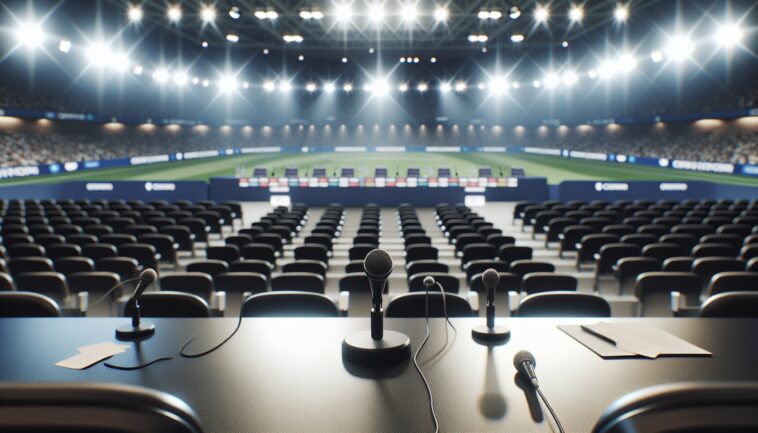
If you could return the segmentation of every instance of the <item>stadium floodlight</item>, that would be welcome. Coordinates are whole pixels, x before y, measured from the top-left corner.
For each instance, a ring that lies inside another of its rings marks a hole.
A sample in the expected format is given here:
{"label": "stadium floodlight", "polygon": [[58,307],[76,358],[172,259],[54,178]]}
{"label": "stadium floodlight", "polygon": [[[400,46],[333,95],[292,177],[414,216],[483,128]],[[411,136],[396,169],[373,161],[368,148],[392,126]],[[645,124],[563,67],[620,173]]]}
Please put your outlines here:
{"label": "stadium floodlight", "polygon": [[170,22],[177,22],[181,20],[182,14],[181,8],[177,5],[172,5],[168,7],[167,12],[167,16]]}
{"label": "stadium floodlight", "polygon": [[[508,83],[504,77],[495,77],[490,81],[489,86],[490,90],[492,94],[499,95],[503,94],[507,92]],[[484,87],[482,83],[480,90],[483,90]]]}
{"label": "stadium floodlight", "polygon": [[173,78],[173,83],[177,86],[184,86],[189,82],[189,78],[186,72],[184,71],[178,71],[174,73]]}
{"label": "stadium floodlight", "polygon": [[406,62],[406,58],[405,57],[401,57],[399,60],[400,63],[404,63]]}
{"label": "stadium floodlight", "polygon": [[193,77],[191,81],[193,85],[198,85],[200,82],[200,78],[195,76],[196,77]]}
{"label": "stadium floodlight", "polygon": [[348,62],[348,58],[347,57],[343,57],[342,56],[341,61],[343,64]]}
{"label": "stadium floodlight", "polygon": [[468,37],[468,41],[471,43],[483,43],[487,42],[488,38],[489,37],[485,34],[470,34]]}
{"label": "stadium floodlight", "polygon": [[486,87],[484,83],[483,82],[479,82],[477,85],[477,88],[481,91],[485,90]]}
{"label": "stadium floodlight", "polygon": [[345,83],[343,86],[343,91],[347,93],[349,93],[353,91],[353,85],[350,83]]}
{"label": "stadium floodlight", "polygon": [[418,11],[415,4],[404,4],[401,9],[401,20],[407,23],[412,23],[416,21],[418,17]]}
{"label": "stadium floodlight", "polygon": [[615,10],[614,11],[614,17],[617,22],[621,23],[626,22],[629,16],[629,9],[627,5],[622,4],[618,4]]}
{"label": "stadium floodlight", "polygon": [[94,43],[87,49],[86,54],[89,64],[92,66],[100,67],[109,64],[111,57],[111,53],[109,48],[106,44],[101,42],[96,42],[98,43]]}
{"label": "stadium floodlight", "polygon": [[334,82],[328,82],[324,84],[324,91],[328,93],[331,93],[335,91],[336,87]]}
{"label": "stadium floodlight", "polygon": [[143,12],[141,6],[137,5],[132,5],[128,8],[127,15],[128,19],[133,23],[137,23],[141,21],[143,17]]}
{"label": "stadium floodlight", "polygon": [[250,83],[248,81],[244,81],[242,84],[242,88],[246,90],[250,88]]}
{"label": "stadium floodlight", "polygon": [[557,87],[560,82],[560,79],[557,74],[552,73],[547,75],[544,79],[544,84],[546,88],[551,89]]}
{"label": "stadium floodlight", "polygon": [[206,88],[209,87],[210,83],[211,82],[207,79],[203,79],[201,82],[202,87]]}
{"label": "stadium floodlight", "polygon": [[274,20],[278,19],[278,14],[277,12],[273,10],[270,10],[266,12],[266,18],[269,20]]}
{"label": "stadium floodlight", "polygon": [[533,80],[532,82],[532,86],[536,89],[538,89],[542,87],[542,84],[540,80]]}
{"label": "stadium floodlight", "polygon": [[547,6],[543,5],[538,5],[534,11],[534,20],[539,23],[547,23],[549,18],[550,12]]}
{"label": "stadium floodlight", "polygon": [[232,6],[228,12],[228,14],[232,19],[236,20],[240,19],[241,15],[240,8],[236,6]]}
{"label": "stadium floodlight", "polygon": [[568,15],[571,22],[581,22],[584,17],[584,12],[583,8],[579,5],[572,5],[569,11]]}
{"label": "stadium floodlight", "polygon": [[269,92],[273,92],[275,89],[275,83],[272,81],[269,80],[264,82],[263,87],[264,91]]}
{"label": "stadium floodlight", "polygon": [[442,82],[440,86],[440,91],[443,93],[449,93],[452,89],[452,85],[448,82]]}
{"label": "stadium floodlight", "polygon": [[512,36],[511,34],[510,40],[514,43],[519,43],[524,41],[525,40],[525,36],[522,34],[513,34]]}
{"label": "stadium floodlight", "polygon": [[127,71],[130,65],[130,61],[126,53],[111,53],[109,63],[112,68],[119,72],[123,72]]}
{"label": "stadium floodlight", "polygon": [[693,54],[695,47],[693,43],[689,37],[685,35],[677,35],[670,39],[666,48],[666,53],[669,58],[678,62],[686,60]]}
{"label": "stadium floodlight", "polygon": [[497,20],[501,18],[502,16],[502,12],[498,10],[488,10],[484,9],[480,11],[479,11],[477,15],[478,18],[482,20]]}
{"label": "stadium floodlight", "polygon": [[304,39],[301,35],[291,34],[286,34],[283,36],[283,40],[287,43],[302,43]]}
{"label": "stadium floodlight", "polygon": [[422,82],[417,85],[417,90],[421,93],[423,93],[427,91],[428,89],[428,84],[424,82]]}
{"label": "stadium floodlight", "polygon": [[631,54],[624,54],[619,57],[617,69],[623,73],[628,73],[635,69],[637,65],[637,61],[635,57]]}
{"label": "stadium floodlight", "polygon": [[353,16],[353,12],[351,6],[346,4],[342,4],[337,7],[334,14],[337,21],[342,23],[346,23],[350,22]]}
{"label": "stadium floodlight", "polygon": [[563,40],[565,41],[562,41],[561,46],[563,48],[567,48],[569,46],[569,42],[567,40]]}
{"label": "stadium floodlight", "polygon": [[509,17],[514,20],[519,18],[521,15],[521,10],[516,6],[512,6],[509,11]]}
{"label": "stadium floodlight", "polygon": [[590,79],[594,79],[593,80],[598,78],[598,72],[594,69],[590,69],[587,74]]}
{"label": "stadium floodlight", "polygon": [[160,84],[162,84],[168,81],[169,77],[170,76],[168,71],[164,68],[161,68],[154,71],[153,76],[152,76],[154,80]]}
{"label": "stadium floodlight", "polygon": [[512,88],[516,90],[520,88],[520,84],[521,83],[513,81],[515,82],[512,83]]}
{"label": "stadium floodlight", "polygon": [[443,6],[439,6],[435,8],[433,15],[435,21],[440,22],[444,22],[448,20],[450,14],[448,9]]}
{"label": "stadium floodlight", "polygon": [[572,87],[574,85],[578,82],[579,78],[575,72],[573,71],[568,71],[563,74],[562,80],[564,85],[568,87]]}
{"label": "stadium floodlight", "polygon": [[612,78],[618,72],[618,68],[616,63],[610,60],[606,60],[601,63],[597,71],[599,77],[606,79]]}
{"label": "stadium floodlight", "polygon": [[435,57],[431,57],[430,60],[431,63],[435,63],[437,62],[437,58]]}
{"label": "stadium floodlight", "polygon": [[377,23],[381,23],[384,19],[384,9],[382,4],[376,3],[370,7],[369,12],[369,18],[371,22]]}
{"label": "stadium floodlight", "polygon": [[739,44],[743,37],[743,31],[735,24],[725,24],[719,26],[715,36],[716,41],[721,47],[729,49]]}
{"label": "stadium floodlight", "polygon": [[257,19],[262,20],[274,20],[278,19],[278,14],[276,11],[272,10],[255,10],[254,15]]}
{"label": "stadium floodlight", "polygon": [[232,43],[236,43],[239,42],[240,39],[238,35],[230,33],[231,34],[227,34],[225,38],[226,40]]}
{"label": "stadium floodlight", "polygon": [[203,5],[201,9],[200,16],[202,21],[207,24],[215,21],[216,17],[216,12],[215,8],[211,5]]}
{"label": "stadium floodlight", "polygon": [[22,23],[16,28],[15,35],[19,45],[32,49],[40,47],[43,43],[45,39],[45,35],[40,24],[36,23]]}
{"label": "stadium floodlight", "polygon": [[69,53],[70,50],[72,46],[71,41],[64,39],[59,42],[58,48],[60,52],[65,53]]}
{"label": "stadium floodlight", "polygon": [[403,93],[407,92],[408,90],[408,84],[406,83],[402,83],[398,86],[398,90]]}
{"label": "stadium floodlight", "polygon": [[664,60],[662,59],[664,58],[663,53],[659,50],[654,50],[656,51],[652,51],[650,55],[651,59],[654,63],[659,63]]}
{"label": "stadium floodlight", "polygon": [[135,76],[140,76],[143,74],[144,70],[143,66],[142,66],[138,64],[133,67],[132,72]]}
{"label": "stadium floodlight", "polygon": [[220,91],[225,94],[230,94],[237,90],[238,84],[237,80],[235,76],[229,74],[225,74],[220,77],[218,84]]}
{"label": "stadium floodlight", "polygon": [[460,80],[455,83],[455,85],[454,90],[459,93],[463,92],[467,89],[467,85],[465,81],[460,81]]}
{"label": "stadium floodlight", "polygon": [[286,93],[292,90],[292,85],[290,81],[285,79],[281,79],[283,80],[280,80],[279,89],[281,92]]}
{"label": "stadium floodlight", "polygon": [[316,91],[317,90],[317,86],[315,83],[311,82],[307,83],[305,88],[307,92],[312,93]]}
{"label": "stadium floodlight", "polygon": [[201,45],[202,47],[203,48],[207,48],[209,45],[208,41],[202,41]]}

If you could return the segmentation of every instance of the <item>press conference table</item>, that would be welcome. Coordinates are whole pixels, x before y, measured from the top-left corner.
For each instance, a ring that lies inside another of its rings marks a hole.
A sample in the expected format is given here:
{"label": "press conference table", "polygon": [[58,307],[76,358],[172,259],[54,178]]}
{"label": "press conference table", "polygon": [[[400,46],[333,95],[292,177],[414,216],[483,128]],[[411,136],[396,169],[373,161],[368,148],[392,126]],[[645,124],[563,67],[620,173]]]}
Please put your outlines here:
{"label": "press conference table", "polygon": [[[54,363],[77,353],[76,347],[114,340],[114,329],[129,320],[121,318],[60,318],[52,319],[0,319],[0,381],[42,381],[120,382],[159,389],[185,400],[198,414],[207,432],[424,432],[433,430],[425,389],[411,361],[379,371],[344,363],[341,354],[341,339],[353,332],[369,328],[367,318],[312,319],[244,319],[239,333],[226,345],[207,356],[196,359],[173,358],[136,371],[115,370],[101,364],[79,371],[56,367]],[[527,349],[535,355],[537,373],[543,389],[568,432],[588,433],[605,407],[626,393],[651,385],[682,381],[758,381],[758,345],[755,341],[758,319],[610,319],[614,321],[639,321],[656,326],[712,352],[712,357],[670,357],[653,360],[633,359],[604,360],[558,329],[557,324],[594,323],[599,319],[510,319],[497,322],[510,326],[513,335],[505,345],[490,347],[479,345],[470,338],[471,327],[484,322],[480,319],[453,319],[458,334],[450,332],[447,347],[442,319],[431,319],[432,336],[420,359],[432,387],[441,428],[445,432],[551,432],[547,414],[517,375],[511,361],[518,350]],[[233,329],[237,319],[151,319],[158,327],[155,335],[109,361],[126,366],[161,355],[173,355],[191,335],[198,335],[189,350],[198,352],[215,344]],[[424,319],[387,319],[384,327],[408,334],[414,353],[424,335]]]}

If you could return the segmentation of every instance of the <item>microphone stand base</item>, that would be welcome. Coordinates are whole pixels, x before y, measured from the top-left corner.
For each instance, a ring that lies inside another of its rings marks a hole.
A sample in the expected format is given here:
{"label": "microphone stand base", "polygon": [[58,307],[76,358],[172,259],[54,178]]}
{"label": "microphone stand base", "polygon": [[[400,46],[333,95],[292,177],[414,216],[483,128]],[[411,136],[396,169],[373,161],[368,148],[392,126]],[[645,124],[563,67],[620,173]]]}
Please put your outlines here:
{"label": "microphone stand base", "polygon": [[478,325],[472,329],[472,337],[476,340],[480,340],[484,342],[501,342],[510,338],[510,329],[504,326],[495,325],[492,329],[484,325]]}
{"label": "microphone stand base", "polygon": [[147,322],[143,322],[135,328],[130,324],[121,326],[116,329],[116,338],[119,340],[133,340],[148,337],[155,333],[155,325],[151,323]]}
{"label": "microphone stand base", "polygon": [[358,332],[347,337],[343,340],[342,347],[342,357],[350,361],[361,364],[366,364],[379,366],[397,363],[411,356],[410,338],[404,334],[397,332],[388,330],[384,330],[382,340],[376,340],[372,339],[370,330],[367,330]]}

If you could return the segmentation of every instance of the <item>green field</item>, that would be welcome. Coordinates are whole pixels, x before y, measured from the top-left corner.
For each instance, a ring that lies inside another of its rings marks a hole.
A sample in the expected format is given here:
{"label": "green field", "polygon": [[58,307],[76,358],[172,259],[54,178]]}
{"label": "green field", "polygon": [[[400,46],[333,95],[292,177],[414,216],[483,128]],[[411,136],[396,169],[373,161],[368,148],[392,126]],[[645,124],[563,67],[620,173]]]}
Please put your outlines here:
{"label": "green field", "polygon": [[758,186],[758,178],[743,176],[693,172],[655,167],[581,160],[539,155],[479,153],[314,153],[307,154],[293,153],[275,153],[231,156],[137,166],[89,170],[30,178],[0,181],[1,186],[81,180],[94,181],[117,180],[206,180],[211,177],[234,176],[238,167],[244,167],[244,172],[250,175],[253,167],[262,166],[282,175],[284,167],[298,166],[301,174],[308,170],[309,174],[313,167],[325,167],[330,174],[341,167],[354,167],[358,176],[372,176],[376,167],[386,167],[391,176],[397,169],[403,176],[408,167],[419,167],[423,176],[436,174],[438,167],[448,167],[461,176],[475,175],[479,166],[490,166],[497,175],[500,166],[507,176],[512,166],[524,168],[528,176],[548,177],[548,183],[555,184],[565,180],[648,180],[682,181],[701,180],[730,184]]}

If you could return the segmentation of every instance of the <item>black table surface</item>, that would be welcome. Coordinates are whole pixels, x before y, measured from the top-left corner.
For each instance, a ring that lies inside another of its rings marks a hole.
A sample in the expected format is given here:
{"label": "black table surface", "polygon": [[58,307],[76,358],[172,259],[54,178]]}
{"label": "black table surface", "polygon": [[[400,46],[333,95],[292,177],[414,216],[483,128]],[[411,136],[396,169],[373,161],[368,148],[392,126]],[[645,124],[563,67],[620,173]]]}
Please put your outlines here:
{"label": "black table surface", "polygon": [[[207,356],[195,359],[176,358],[133,371],[114,370],[101,363],[81,371],[57,367],[54,363],[76,354],[79,346],[114,340],[114,328],[129,321],[122,318],[60,318],[52,319],[0,319],[0,381],[48,381],[117,382],[149,387],[177,395],[197,411],[207,432],[427,432],[433,430],[425,387],[410,361],[377,372],[343,362],[340,343],[347,334],[368,328],[368,320],[356,318],[322,319],[244,319],[239,333],[226,345]],[[513,331],[508,343],[490,348],[475,343],[470,336],[471,327],[483,323],[483,319],[452,319],[458,332],[449,332],[447,343],[442,319],[431,319],[431,337],[420,358],[433,392],[442,432],[552,432],[547,412],[521,382],[512,363],[515,352],[525,348],[536,356],[536,370],[543,389],[568,432],[588,433],[606,406],[626,393],[652,385],[684,381],[758,381],[758,345],[755,341],[758,319],[609,319],[613,321],[638,321],[656,326],[714,353],[709,357],[674,357],[604,360],[556,328],[560,324],[593,323],[599,319],[523,319],[499,319]],[[125,366],[163,354],[172,356],[189,337],[197,335],[189,350],[199,351],[215,344],[233,329],[237,319],[151,319],[157,326],[157,334],[109,361]],[[408,334],[414,353],[424,335],[424,319],[387,319],[384,327]]]}

